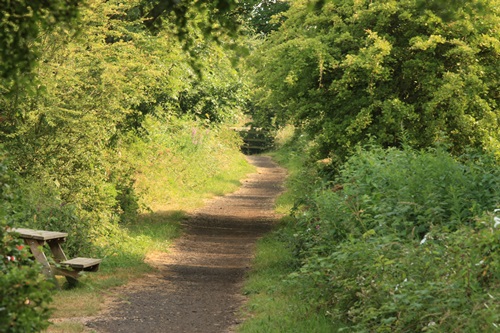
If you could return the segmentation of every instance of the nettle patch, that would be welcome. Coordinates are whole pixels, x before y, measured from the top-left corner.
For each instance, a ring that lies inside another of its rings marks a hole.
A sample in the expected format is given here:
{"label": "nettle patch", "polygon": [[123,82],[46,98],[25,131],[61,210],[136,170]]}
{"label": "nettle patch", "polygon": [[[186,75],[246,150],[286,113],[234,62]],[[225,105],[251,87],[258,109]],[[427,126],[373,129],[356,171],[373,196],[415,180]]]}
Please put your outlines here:
{"label": "nettle patch", "polygon": [[500,308],[500,265],[498,251],[500,240],[499,220],[490,212],[499,204],[500,173],[494,159],[487,155],[470,155],[461,162],[440,150],[420,151],[371,148],[361,149],[347,162],[337,178],[307,198],[307,209],[296,213],[297,220],[294,244],[300,269],[290,275],[291,280],[308,291],[302,293],[309,302],[331,317],[333,321],[347,323],[348,331],[353,329],[357,332],[434,331],[475,332],[494,331],[500,324],[499,312]]}

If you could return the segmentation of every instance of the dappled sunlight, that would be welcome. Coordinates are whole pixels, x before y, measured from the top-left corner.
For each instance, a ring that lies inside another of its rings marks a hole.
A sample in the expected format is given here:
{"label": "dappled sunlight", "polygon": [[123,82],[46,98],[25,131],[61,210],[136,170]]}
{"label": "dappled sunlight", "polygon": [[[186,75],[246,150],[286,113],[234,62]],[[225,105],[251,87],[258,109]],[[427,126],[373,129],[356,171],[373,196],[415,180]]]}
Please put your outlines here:
{"label": "dappled sunlight", "polygon": [[[198,331],[218,333],[224,331],[237,321],[236,310],[242,304],[243,298],[240,293],[241,283],[249,270],[253,257],[255,242],[272,229],[278,217],[274,214],[274,200],[283,190],[281,185],[286,175],[285,171],[271,162],[270,157],[253,157],[252,162],[258,165],[257,172],[248,175],[238,190],[225,196],[213,198],[203,207],[189,213],[187,218],[182,221],[183,234],[167,252],[157,251],[148,253],[145,261],[156,270],[144,278],[126,286],[122,291],[130,302],[129,304],[117,303],[109,317],[100,319],[90,323],[90,327],[109,330],[122,325],[136,329],[147,327],[155,330],[157,322],[168,321],[171,331]],[[165,211],[160,215],[164,216],[179,215],[179,212]],[[140,310],[140,325],[135,319]],[[144,234],[144,228],[139,227],[138,234]]]}

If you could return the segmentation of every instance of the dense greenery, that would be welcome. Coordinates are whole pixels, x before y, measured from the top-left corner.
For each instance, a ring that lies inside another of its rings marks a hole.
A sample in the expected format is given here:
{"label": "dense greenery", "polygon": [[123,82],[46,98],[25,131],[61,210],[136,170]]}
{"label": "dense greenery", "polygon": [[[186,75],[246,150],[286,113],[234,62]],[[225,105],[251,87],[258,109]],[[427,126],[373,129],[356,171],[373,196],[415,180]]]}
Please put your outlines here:
{"label": "dense greenery", "polygon": [[41,1],[33,2],[22,0],[2,0],[0,14],[0,77],[4,79],[14,77],[20,73],[31,69],[37,58],[39,50],[33,47],[34,40],[38,37],[42,30],[49,29],[57,23],[70,23],[77,15],[78,0],[67,0]]}
{"label": "dense greenery", "polygon": [[[82,233],[81,242],[98,236],[104,225],[117,222],[124,211],[132,216],[137,207],[133,186],[135,174],[134,161],[124,157],[124,151],[137,140],[148,140],[149,131],[142,124],[147,117],[156,117],[156,127],[168,128],[172,119],[180,115],[189,115],[200,121],[210,132],[212,124],[234,121],[238,114],[243,92],[237,73],[231,63],[231,53],[223,51],[222,46],[204,38],[203,34],[194,24],[186,25],[196,43],[197,64],[196,69],[203,76],[202,81],[191,65],[192,59],[182,46],[175,34],[175,26],[167,27],[153,35],[143,26],[141,17],[134,14],[137,3],[132,1],[125,5],[118,2],[88,1],[80,10],[80,28],[79,32],[58,28],[41,33],[36,42],[42,53],[35,71],[25,73],[37,86],[15,86],[0,99],[3,116],[0,135],[17,171],[23,178],[20,190],[23,203],[14,212],[16,223],[42,227],[71,227]],[[81,252],[84,243],[71,252]]]}
{"label": "dense greenery", "polygon": [[287,200],[294,199],[291,218],[286,219],[280,230],[263,241],[247,289],[251,297],[248,308],[252,318],[240,329],[244,332],[273,331],[292,331],[307,321],[311,332],[487,332],[498,330],[500,306],[498,288],[500,281],[498,242],[500,235],[494,210],[500,208],[499,129],[499,81],[500,21],[498,1],[372,1],[333,0],[319,1],[289,0],[290,9],[273,18],[282,25],[261,39],[252,55],[254,86],[254,118],[260,125],[279,129],[290,123],[297,129],[293,139],[276,154],[277,158],[292,168]]}
{"label": "dense greenery", "polygon": [[[225,190],[216,181],[233,183],[235,175],[248,171],[238,150],[241,139],[228,127],[239,121],[248,90],[239,72],[236,30],[232,24],[235,20],[228,12],[235,8],[233,1],[139,1],[115,1],[85,0],[30,4],[23,1],[7,1],[0,9],[0,70],[0,129],[1,151],[9,163],[2,161],[1,240],[0,262],[2,266],[0,290],[1,332],[36,331],[47,326],[47,286],[38,278],[39,268],[28,259],[14,262],[8,258],[27,256],[26,249],[19,253],[19,242],[6,232],[8,226],[64,231],[70,234],[64,248],[68,256],[99,256],[112,266],[130,258],[132,230],[140,214],[172,207],[186,208],[171,201],[195,195],[218,194]],[[145,249],[136,250],[138,258],[143,260]]]}
{"label": "dense greenery", "polygon": [[456,331],[487,331],[497,325],[498,301],[497,287],[500,280],[497,247],[499,234],[491,215],[485,213],[498,205],[500,184],[500,172],[495,160],[484,156],[461,163],[439,150],[424,152],[373,149],[359,151],[347,163],[332,186],[326,185],[308,201],[313,207],[298,216],[297,249],[301,262],[301,268],[296,277],[312,283],[318,291],[314,297],[336,320],[349,323],[357,331]]}
{"label": "dense greenery", "polygon": [[[248,309],[254,318],[243,325],[241,332],[288,331],[306,321],[313,332],[491,332],[498,326],[500,269],[498,253],[499,228],[492,211],[500,205],[500,169],[492,155],[471,153],[458,160],[440,148],[421,151],[410,149],[384,149],[373,146],[358,148],[339,173],[329,181],[319,164],[306,163],[304,153],[308,148],[308,140],[304,135],[280,150],[276,158],[292,168],[288,184],[287,200],[294,199],[291,218],[286,218],[278,231],[265,239],[259,247],[255,268],[245,289],[251,296]],[[277,319],[270,320],[268,313],[276,313]]]}
{"label": "dense greenery", "polygon": [[445,134],[454,154],[462,154],[466,146],[498,148],[499,137],[498,90],[500,75],[498,63],[500,50],[499,9],[497,1],[460,1],[448,6],[441,1],[368,1],[338,0],[318,1],[314,7],[311,0],[290,1],[292,7],[284,14],[287,18],[280,29],[271,34],[254,53],[258,118],[262,124],[277,125],[292,123],[310,134],[316,145],[316,158],[330,157],[343,161],[357,143],[372,140],[384,146],[400,147],[405,144],[420,148],[430,146]]}
{"label": "dense greenery", "polygon": [[[160,0],[66,0],[34,2],[4,0],[0,9],[0,201],[0,331],[37,331],[47,326],[46,286],[20,243],[5,231],[9,225],[68,231],[71,235],[66,245],[67,255],[97,255],[108,259],[111,267],[132,256],[142,259],[145,245],[129,250],[139,213],[163,210],[183,195],[194,196],[208,192],[219,193],[214,184],[226,177],[228,169],[246,170],[238,149],[239,139],[229,128],[246,110],[260,127],[277,129],[287,124],[295,124],[296,136],[281,152],[301,170],[290,180],[288,198],[296,199],[289,222],[264,245],[289,245],[269,263],[279,271],[271,272],[273,288],[249,287],[249,294],[284,295],[287,290],[298,290],[280,303],[299,313],[275,324],[277,331],[297,330],[296,318],[322,332],[337,330],[361,332],[452,331],[463,332],[488,331],[499,326],[498,230],[491,212],[500,205],[499,148],[500,20],[498,0],[456,1],[449,5],[440,0],[367,1],[341,0],[246,1]],[[155,233],[174,233],[155,225],[150,237],[141,234],[142,244],[149,244]]]}

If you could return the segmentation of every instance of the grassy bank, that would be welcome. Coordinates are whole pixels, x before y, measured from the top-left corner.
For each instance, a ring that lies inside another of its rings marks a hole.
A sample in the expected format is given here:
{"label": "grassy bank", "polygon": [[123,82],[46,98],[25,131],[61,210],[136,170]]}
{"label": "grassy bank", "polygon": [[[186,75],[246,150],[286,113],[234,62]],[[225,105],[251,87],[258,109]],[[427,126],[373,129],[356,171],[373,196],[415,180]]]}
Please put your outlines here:
{"label": "grassy bank", "polygon": [[[139,216],[114,226],[109,231],[110,237],[101,238],[96,241],[101,250],[103,260],[99,272],[86,274],[77,288],[69,290],[65,289],[55,292],[51,306],[53,310],[52,319],[53,323],[46,332],[82,332],[86,329],[82,323],[74,322],[59,322],[63,318],[72,318],[96,315],[104,306],[106,296],[114,296],[113,288],[138,278],[153,269],[145,261],[148,255],[154,252],[167,252],[173,240],[182,234],[181,223],[191,211],[203,205],[207,198],[232,192],[240,186],[240,180],[255,170],[238,150],[239,139],[230,130],[213,128],[209,130],[198,127],[194,122],[183,120],[173,123],[169,129],[162,128],[151,119],[148,140],[136,140],[130,143],[130,149],[123,151],[123,155],[132,163],[137,171],[135,188],[139,196],[140,212]],[[65,279],[59,279],[60,284],[64,287]]]}

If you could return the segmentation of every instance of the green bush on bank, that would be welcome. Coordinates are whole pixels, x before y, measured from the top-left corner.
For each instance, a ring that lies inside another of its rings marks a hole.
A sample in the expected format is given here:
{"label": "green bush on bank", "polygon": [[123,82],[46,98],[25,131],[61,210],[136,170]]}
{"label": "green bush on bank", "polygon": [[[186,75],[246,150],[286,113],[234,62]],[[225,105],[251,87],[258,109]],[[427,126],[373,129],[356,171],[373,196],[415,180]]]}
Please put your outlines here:
{"label": "green bush on bank", "polygon": [[333,321],[347,324],[346,331],[363,332],[395,332],[418,331],[441,332],[482,332],[495,330],[499,326],[500,295],[497,290],[500,284],[500,263],[498,257],[500,230],[494,227],[491,211],[500,204],[500,172],[495,160],[487,154],[469,155],[461,162],[440,150],[420,151],[373,148],[358,150],[346,163],[335,180],[307,195],[302,208],[296,211],[295,233],[292,241],[300,268],[289,276],[301,288],[307,302],[330,316]]}
{"label": "green bush on bank", "polygon": [[299,272],[294,274],[296,282],[309,287],[308,299],[316,306],[324,310],[335,321],[349,324],[346,331],[361,332],[485,332],[494,331],[499,322],[500,296],[498,291],[500,267],[496,250],[500,233],[489,222],[476,230],[466,227],[451,233],[436,227],[427,236],[425,242],[409,241],[395,235],[371,235],[330,245],[330,253],[321,255],[312,253],[305,259]]}
{"label": "green bush on bank", "polygon": [[[494,158],[488,155],[470,156],[463,164],[442,150],[421,151],[372,148],[360,149],[347,161],[334,181],[308,195],[305,199],[309,209],[300,215],[298,221],[306,232],[310,226],[319,230],[318,235],[314,236],[313,243],[317,243],[318,239],[342,241],[350,237],[359,237],[368,232],[374,232],[378,234],[396,233],[401,236],[421,240],[432,226],[441,226],[447,230],[452,231],[464,225],[473,225],[475,217],[486,211],[491,211],[498,203],[500,192],[500,171]],[[307,239],[307,233],[302,238]]]}

